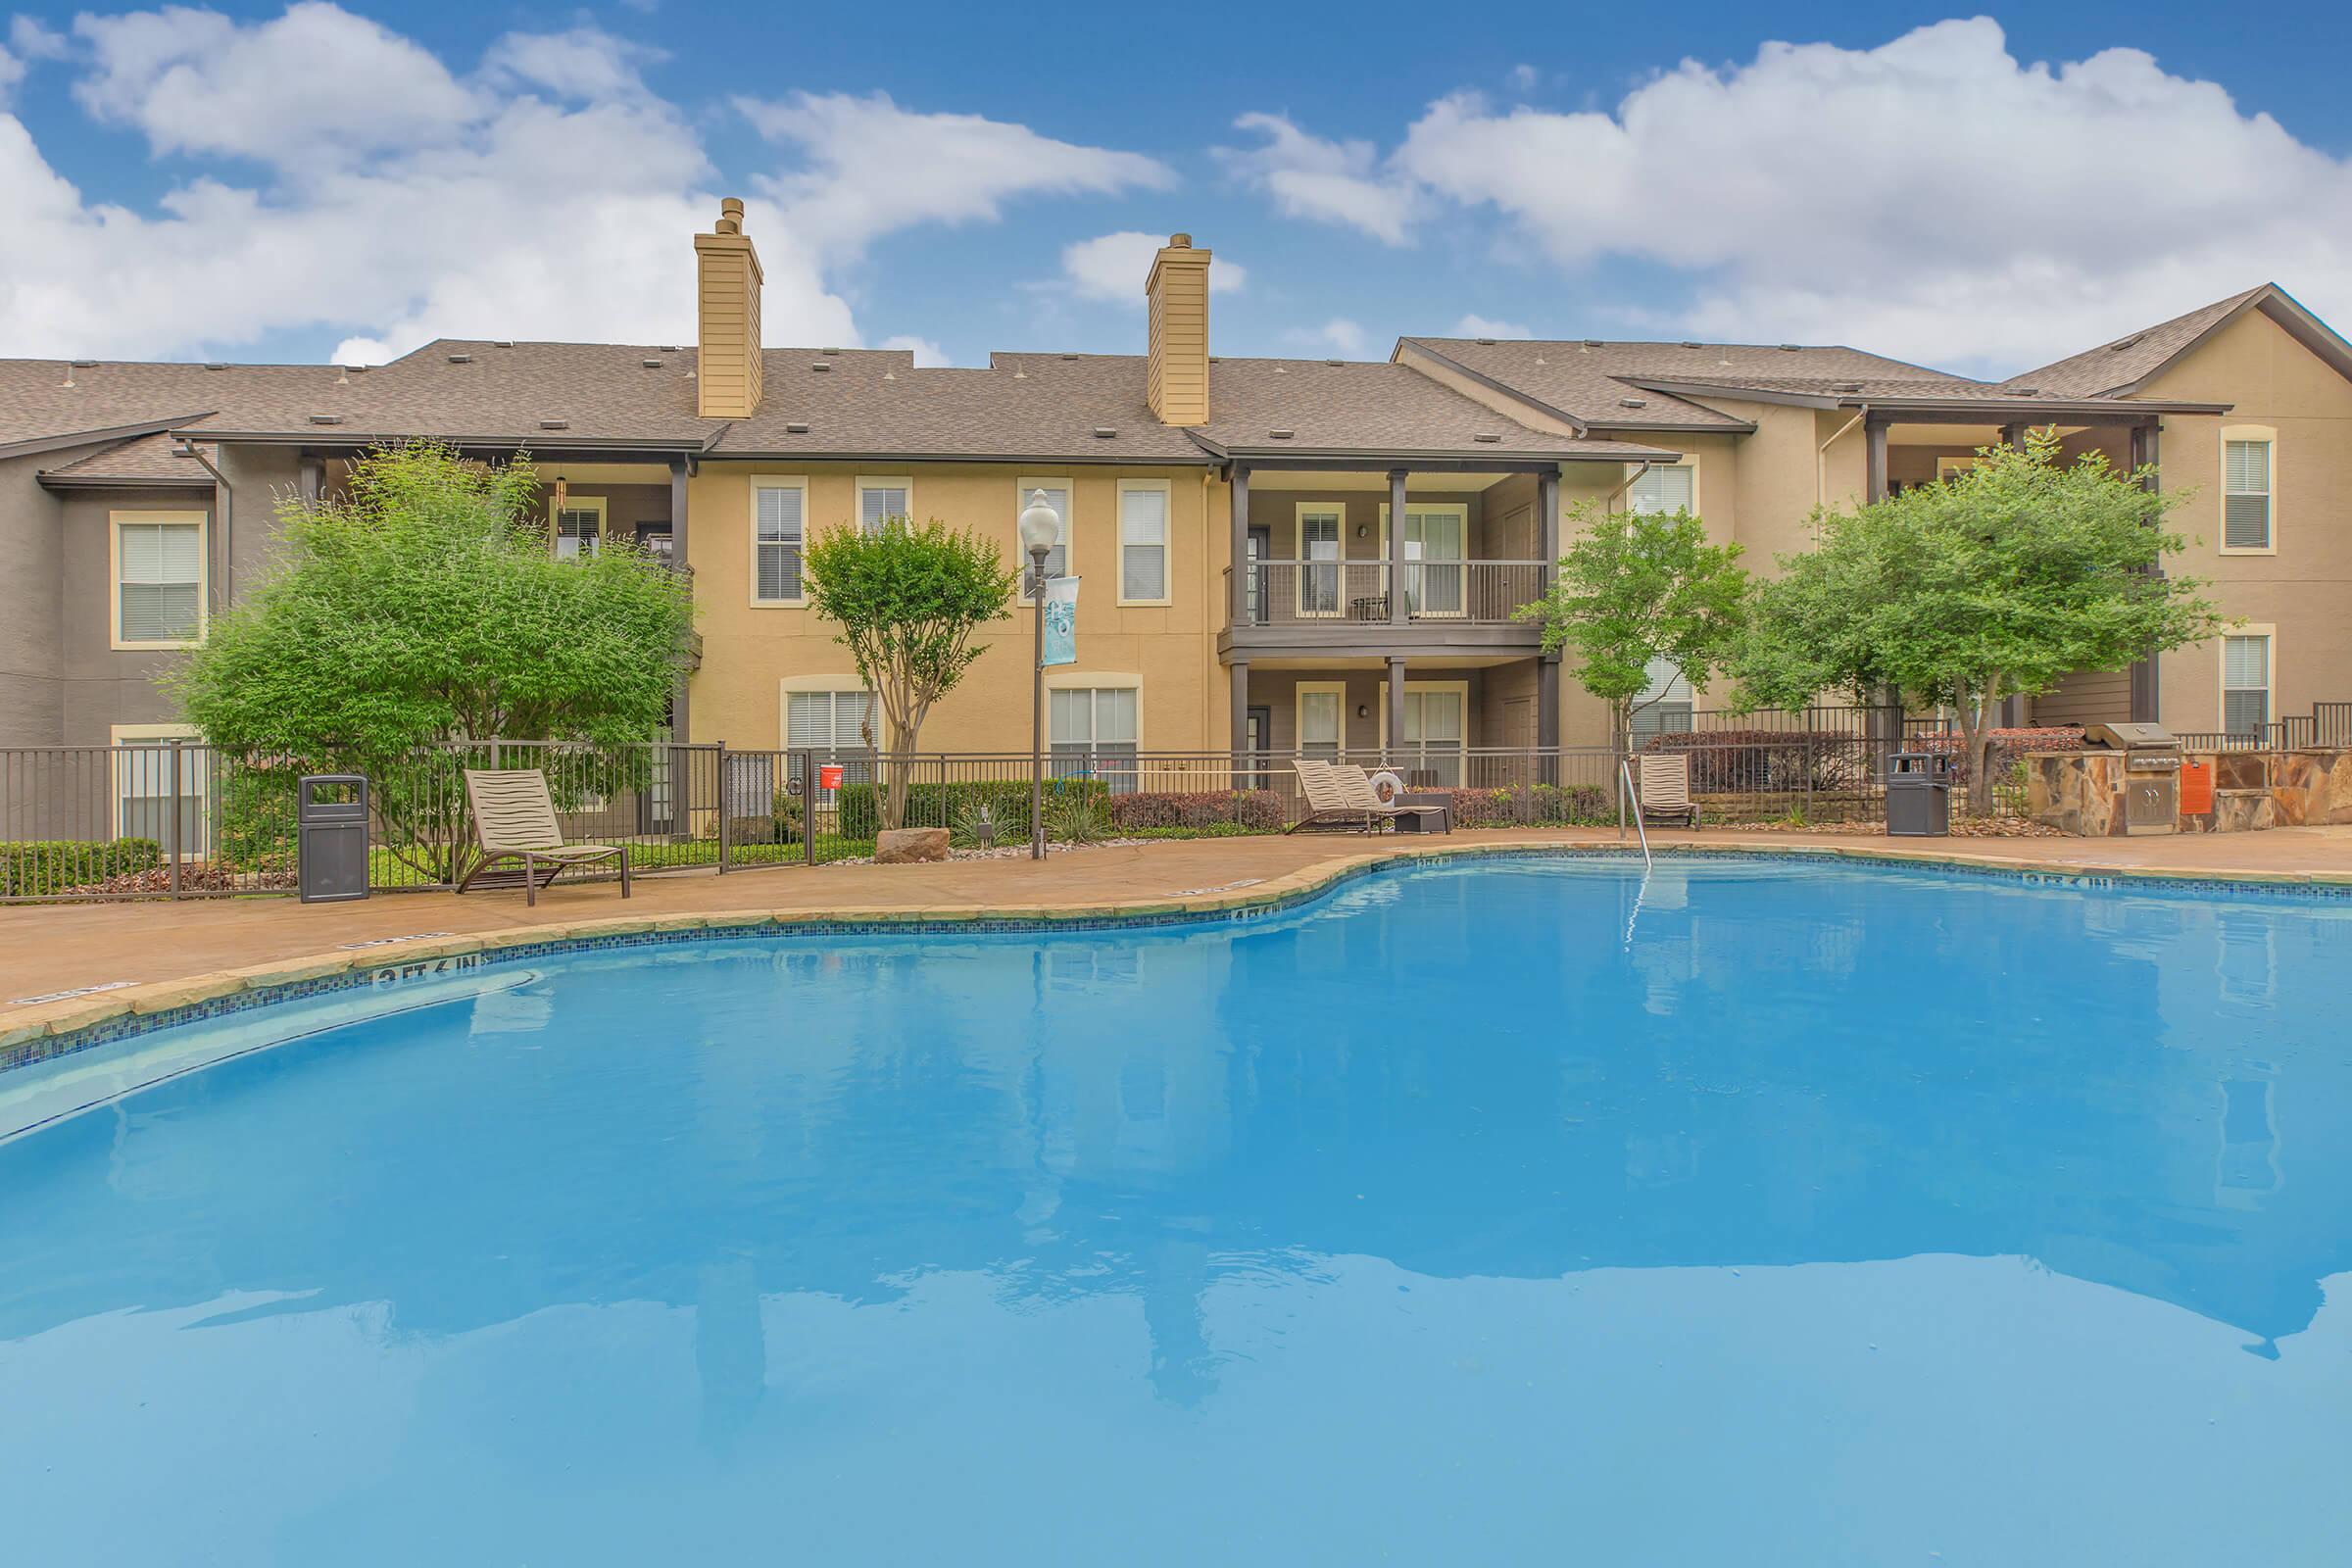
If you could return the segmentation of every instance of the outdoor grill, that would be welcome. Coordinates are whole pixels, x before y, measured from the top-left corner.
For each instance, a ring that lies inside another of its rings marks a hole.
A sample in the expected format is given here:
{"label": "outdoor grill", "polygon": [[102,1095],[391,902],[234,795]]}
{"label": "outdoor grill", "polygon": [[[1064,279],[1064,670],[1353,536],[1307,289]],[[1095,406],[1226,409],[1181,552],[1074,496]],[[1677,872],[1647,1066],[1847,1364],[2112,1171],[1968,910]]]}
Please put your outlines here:
{"label": "outdoor grill", "polygon": [[2125,780],[2124,795],[2125,834],[2132,836],[2176,833],[2178,829],[2180,773],[2182,763],[2180,745],[2170,731],[2155,723],[2094,723],[2084,727],[2084,747],[2123,753]]}

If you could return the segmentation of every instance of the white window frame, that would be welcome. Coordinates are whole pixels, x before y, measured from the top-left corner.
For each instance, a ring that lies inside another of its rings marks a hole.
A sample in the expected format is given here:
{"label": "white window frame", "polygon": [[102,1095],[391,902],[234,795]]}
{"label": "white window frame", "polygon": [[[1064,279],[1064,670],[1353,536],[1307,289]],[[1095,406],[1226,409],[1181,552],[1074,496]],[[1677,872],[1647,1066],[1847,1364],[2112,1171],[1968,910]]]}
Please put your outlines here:
{"label": "white window frame", "polygon": [[[1134,694],[1135,737],[1131,742],[1104,742],[1091,734],[1084,740],[1094,759],[1094,777],[1102,780],[1113,793],[1129,793],[1140,786],[1141,760],[1128,769],[1103,766],[1102,753],[1097,749],[1102,745],[1132,745],[1139,760],[1145,753],[1145,730],[1144,676],[1135,672],[1114,672],[1054,670],[1046,675],[1047,703],[1047,733],[1045,741],[1049,770],[1054,767],[1055,745],[1079,745],[1079,741],[1057,738],[1053,731],[1054,692],[1074,691],[1131,690]],[[1094,705],[1090,703],[1090,724]]]}
{"label": "white window frame", "polygon": [[[1403,688],[1405,696],[1435,692],[1451,692],[1459,696],[1462,730],[1457,749],[1460,776],[1466,783],[1468,776],[1467,754],[1470,747],[1469,730],[1472,724],[1470,682],[1466,680],[1445,680],[1425,681],[1407,679]],[[1400,736],[1393,749],[1389,733],[1389,682],[1384,678],[1378,684],[1377,704],[1379,711],[1380,749],[1385,756],[1393,751],[1400,754],[1408,746],[1420,747],[1423,755],[1438,755],[1438,749],[1421,742],[1404,741]]]}
{"label": "white window frame", "polygon": [[[1294,529],[1294,555],[1298,564],[1295,567],[1294,612],[1301,619],[1340,618],[1345,612],[1348,572],[1347,516],[1348,509],[1345,501],[1300,501],[1295,505]],[[1335,522],[1334,543],[1336,554],[1328,564],[1336,579],[1331,610],[1311,609],[1306,591],[1310,571],[1323,563],[1310,563],[1305,535],[1308,517],[1329,517]]]}
{"label": "white window frame", "polygon": [[[192,649],[201,645],[209,629],[210,566],[211,542],[209,514],[201,511],[173,510],[133,510],[110,512],[108,527],[109,553],[110,644],[113,651],[157,652]],[[122,621],[122,529],[125,525],[193,525],[197,528],[198,560],[196,635],[188,640],[125,641]]]}
{"label": "white window frame", "polygon": [[[809,535],[809,485],[807,475],[753,474],[747,482],[748,602],[753,609],[800,609],[806,606],[806,564]],[[802,593],[798,598],[764,599],[760,596],[760,572],[759,493],[761,489],[794,489],[801,492],[801,544],[803,564]]]}
{"label": "white window frame", "polygon": [[1653,470],[1669,468],[1687,470],[1690,476],[1690,502],[1688,510],[1692,516],[1703,516],[1702,502],[1702,477],[1698,461],[1693,457],[1687,456],[1677,462],[1628,465],[1625,481],[1620,491],[1625,512],[1631,513],[1635,511],[1631,490],[1638,477],[1646,469]]}
{"label": "white window frame", "polygon": [[1035,604],[1035,596],[1021,591],[1029,586],[1029,558],[1018,552],[1018,523],[1032,494],[1038,490],[1059,489],[1065,498],[1065,510],[1062,515],[1059,547],[1063,558],[1061,570],[1054,573],[1050,554],[1048,576],[1073,575],[1076,489],[1074,478],[1069,476],[1033,476],[1016,479],[1014,502],[1014,537],[1018,558],[1016,575],[1016,603],[1023,605]]}
{"label": "white window frame", "polygon": [[[1172,483],[1164,479],[1122,479],[1117,482],[1117,530],[1118,550],[1115,604],[1120,607],[1166,607],[1172,605],[1173,573],[1173,538],[1175,531]],[[1130,598],[1126,596],[1125,553],[1129,547],[1126,528],[1125,498],[1129,493],[1155,491],[1163,498],[1163,520],[1161,541],[1163,596],[1152,599]]]}
{"label": "white window frame", "polygon": [[[2278,491],[2278,441],[2276,427],[2256,424],[2223,425],[2218,449],[2217,489],[2219,500],[2217,546],[2219,555],[2230,557],[2277,556],[2279,525]],[[2228,544],[2228,450],[2230,442],[2261,442],[2267,445],[2268,510],[2266,543],[2258,547],[2233,547]]]}
{"label": "white window frame", "polygon": [[864,526],[864,497],[871,490],[902,490],[905,494],[904,513],[900,514],[911,526],[914,515],[914,487],[910,476],[883,476],[861,475],[856,479],[856,523],[862,530]]}
{"label": "white window frame", "polygon": [[1973,454],[1964,456],[1938,455],[1936,459],[1936,474],[1939,481],[1969,470],[1976,466],[1981,460]]}
{"label": "white window frame", "polygon": [[[176,740],[202,743],[201,732],[186,724],[152,723],[110,725],[110,742],[116,749],[112,754],[109,810],[113,839],[124,838],[123,803],[132,760],[122,749]],[[199,745],[182,758],[182,764],[191,771],[183,775],[183,798],[198,801],[199,842],[194,845],[181,844],[178,858],[184,863],[204,860],[209,856],[212,815],[209,770],[204,764],[206,755]],[[171,808],[176,816],[178,802],[173,802]],[[168,767],[168,762],[160,760],[153,765]],[[160,755],[166,749],[158,745],[155,749]],[[158,839],[160,849],[166,840]]]}
{"label": "white window frame", "polygon": [[2224,734],[2235,733],[2229,728],[2228,698],[2231,690],[2254,690],[2250,687],[2231,688],[2228,683],[2229,644],[2234,638],[2262,638],[2265,642],[2266,669],[2264,729],[2256,732],[2259,738],[2278,717],[2277,688],[2278,658],[2277,630],[2273,623],[2249,623],[2228,629],[2217,641],[2217,731]]}
{"label": "white window frame", "polygon": [[564,512],[584,513],[593,512],[597,518],[596,539],[591,554],[604,549],[610,538],[608,497],[601,495],[568,496],[560,502],[551,494],[549,498],[548,544],[550,556],[559,556],[561,517]]}
{"label": "white window frame", "polygon": [[1294,751],[1303,756],[1308,743],[1303,732],[1304,698],[1311,693],[1328,693],[1334,695],[1338,723],[1338,733],[1335,741],[1336,755],[1344,759],[1348,751],[1349,713],[1348,704],[1348,684],[1344,681],[1298,681],[1294,684],[1293,698]]}
{"label": "white window frame", "polygon": [[[1456,564],[1463,573],[1460,609],[1437,612],[1423,606],[1412,611],[1413,619],[1466,619],[1469,594],[1468,571],[1470,535],[1468,504],[1461,502],[1413,502],[1408,499],[1405,510],[1408,514],[1450,514],[1459,521],[1463,554],[1455,559],[1428,561],[1409,557],[1404,564],[1408,588],[1413,578],[1413,567],[1425,564]],[[1379,505],[1379,546],[1383,568],[1383,581],[1386,586],[1386,564],[1390,557],[1391,519],[1389,503],[1385,501]],[[1414,541],[1405,542],[1408,551],[1414,547]]]}

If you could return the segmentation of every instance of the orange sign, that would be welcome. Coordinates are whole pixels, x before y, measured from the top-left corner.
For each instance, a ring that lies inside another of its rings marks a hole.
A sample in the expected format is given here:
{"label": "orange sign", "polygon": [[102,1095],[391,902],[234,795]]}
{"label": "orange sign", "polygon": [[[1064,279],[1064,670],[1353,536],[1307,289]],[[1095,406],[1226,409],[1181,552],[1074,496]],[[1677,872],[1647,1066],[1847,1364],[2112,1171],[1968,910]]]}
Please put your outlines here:
{"label": "orange sign", "polygon": [[842,764],[820,764],[817,770],[817,784],[820,789],[835,790],[842,786],[844,770]]}
{"label": "orange sign", "polygon": [[2181,815],[2205,815],[2213,811],[2213,763],[2207,762],[2183,762],[2179,775],[2179,809]]}

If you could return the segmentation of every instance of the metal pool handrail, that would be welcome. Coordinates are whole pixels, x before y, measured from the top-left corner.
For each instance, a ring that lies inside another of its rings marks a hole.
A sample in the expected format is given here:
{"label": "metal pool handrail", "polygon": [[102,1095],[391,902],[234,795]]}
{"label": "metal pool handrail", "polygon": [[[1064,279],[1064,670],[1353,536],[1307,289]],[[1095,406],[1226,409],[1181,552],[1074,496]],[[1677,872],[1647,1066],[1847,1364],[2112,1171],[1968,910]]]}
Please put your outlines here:
{"label": "metal pool handrail", "polygon": [[1646,871],[1654,865],[1646,837],[1640,801],[1635,789],[1629,760],[1620,759],[1621,785],[1624,791],[1623,802],[1629,803],[1633,821],[1639,835]]}

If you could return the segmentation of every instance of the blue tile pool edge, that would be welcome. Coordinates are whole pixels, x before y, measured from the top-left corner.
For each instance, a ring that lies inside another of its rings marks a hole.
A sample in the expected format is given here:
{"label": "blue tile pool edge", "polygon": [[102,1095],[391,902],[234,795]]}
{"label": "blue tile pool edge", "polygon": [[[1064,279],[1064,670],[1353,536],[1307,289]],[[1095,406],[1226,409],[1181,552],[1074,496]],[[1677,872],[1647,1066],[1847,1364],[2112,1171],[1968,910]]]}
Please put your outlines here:
{"label": "blue tile pool edge", "polygon": [[[1044,913],[940,919],[784,917],[754,922],[564,937],[505,944],[470,952],[356,966],[334,974],[249,988],[182,1007],[120,1014],[68,1032],[37,1035],[0,1047],[0,1074],[148,1033],[303,999],[363,988],[386,991],[493,964],[611,949],[702,942],[836,936],[1009,934],[1249,923],[1285,913],[1369,876],[1486,859],[1634,858],[1640,850],[1604,844],[1465,846],[1344,865],[1309,885],[1223,906],[1077,915]],[[2328,903],[2352,901],[2352,882],[2281,882],[2140,871],[2026,867],[1838,850],[1803,851],[1773,847],[1678,845],[1657,855],[1664,861],[1747,860],[1866,868],[1897,875],[1960,875],[2033,886]]]}

